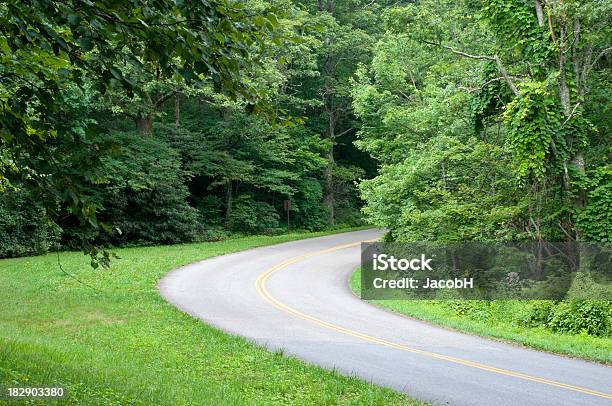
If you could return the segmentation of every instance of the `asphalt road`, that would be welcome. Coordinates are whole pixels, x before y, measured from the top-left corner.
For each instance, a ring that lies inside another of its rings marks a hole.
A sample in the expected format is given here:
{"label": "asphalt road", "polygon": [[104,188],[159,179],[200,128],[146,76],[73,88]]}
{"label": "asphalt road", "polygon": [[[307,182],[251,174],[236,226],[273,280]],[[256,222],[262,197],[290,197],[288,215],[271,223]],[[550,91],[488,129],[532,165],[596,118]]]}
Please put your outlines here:
{"label": "asphalt road", "polygon": [[270,246],[210,259],[172,271],[159,283],[162,296],[182,310],[220,329],[246,337],[272,350],[280,349],[305,361],[366,379],[436,404],[467,405],[612,405],[612,368],[584,361],[539,352],[451,331],[384,311],[356,298],[348,288],[347,279],[359,263],[360,248],[357,241],[376,239],[381,233],[372,229]]}

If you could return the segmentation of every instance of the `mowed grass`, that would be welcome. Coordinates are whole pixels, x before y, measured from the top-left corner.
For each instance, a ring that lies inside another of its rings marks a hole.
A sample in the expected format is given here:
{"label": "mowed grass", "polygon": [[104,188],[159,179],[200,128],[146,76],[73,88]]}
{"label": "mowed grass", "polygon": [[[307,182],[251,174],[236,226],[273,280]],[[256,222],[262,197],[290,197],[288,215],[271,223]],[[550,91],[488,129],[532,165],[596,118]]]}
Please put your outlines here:
{"label": "mowed grass", "polygon": [[224,333],[177,310],[161,298],[157,289],[157,281],[173,268],[202,259],[255,247],[315,236],[317,234],[293,234],[268,237],[262,236],[234,239],[221,242],[123,249],[115,250],[119,257],[108,270],[92,270],[88,264],[88,258],[81,253],[60,253],[59,258],[64,269],[99,291],[90,288],[61,272],[57,254],[34,257],[0,260],[0,385],[63,386],[67,388],[69,404],[141,404],[145,405],[180,404],[206,405],[271,404],[415,404],[403,395],[352,377],[343,376],[264,349],[244,339]]}
{"label": "mowed grass", "polygon": [[[509,342],[544,351],[586,359],[603,363],[612,364],[612,338],[606,338],[583,335],[557,334],[543,328],[530,328],[514,324],[512,315],[524,311],[528,303],[516,301],[494,301],[485,309],[478,309],[461,314],[454,311],[449,301],[420,300],[368,300],[372,304],[391,311],[460,331]],[[361,285],[361,271],[359,269],[351,275],[349,283],[353,292],[359,296]]]}

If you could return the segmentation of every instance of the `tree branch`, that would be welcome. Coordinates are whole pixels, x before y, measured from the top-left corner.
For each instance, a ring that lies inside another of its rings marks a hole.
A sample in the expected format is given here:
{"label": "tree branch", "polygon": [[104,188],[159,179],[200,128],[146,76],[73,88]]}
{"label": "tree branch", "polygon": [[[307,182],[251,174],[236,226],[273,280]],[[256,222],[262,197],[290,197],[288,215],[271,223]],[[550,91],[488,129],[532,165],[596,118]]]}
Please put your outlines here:
{"label": "tree branch", "polygon": [[609,47],[602,50],[591,62],[590,58],[592,57],[593,50],[591,45],[589,44],[586,51],[585,60],[583,64],[583,68],[580,76],[582,81],[586,82],[587,78],[591,71],[595,66],[598,61],[609,52],[612,51],[612,47]]}
{"label": "tree branch", "polygon": [[[465,90],[469,93],[472,93],[483,89],[488,85],[495,82],[501,81],[505,81],[506,79],[502,76],[503,77],[499,77],[491,79],[483,83],[480,87],[476,88],[469,88],[462,86],[458,87],[461,89]],[[513,77],[513,80],[518,81],[522,81],[522,79],[520,78]]]}
{"label": "tree branch", "polygon": [[450,46],[432,42],[426,41],[423,42],[429,45],[438,46],[451,51],[451,52],[461,56],[466,57],[471,59],[488,60],[495,61],[495,57],[484,55],[475,55],[469,54],[465,52],[457,50]]}
{"label": "tree branch", "polygon": [[572,110],[568,116],[561,125],[562,127],[566,125],[567,123],[572,117],[576,111],[579,106],[580,106],[581,102],[579,102],[581,101],[577,102]]}
{"label": "tree branch", "polygon": [[352,130],[353,130],[353,128],[349,128],[345,130],[340,133],[335,135],[335,137],[339,137],[347,133]]}
{"label": "tree branch", "polygon": [[552,13],[552,4],[550,4],[548,0],[544,0],[544,2],[546,6],[547,15],[547,19],[549,27],[550,34],[554,44],[558,43],[557,42],[557,41],[553,25],[551,11]]}
{"label": "tree branch", "polygon": [[594,67],[599,60],[600,59],[607,53],[611,51],[612,51],[612,47],[608,47],[601,51],[595,58],[591,64],[590,63],[589,70],[590,70]]}
{"label": "tree branch", "polygon": [[502,75],[515,96],[519,96],[519,92],[510,76],[497,55],[495,55],[494,59],[498,68],[498,69]]}
{"label": "tree branch", "polygon": [[519,92],[514,83],[508,72],[503,65],[498,55],[491,56],[487,55],[475,55],[454,49],[453,47],[437,43],[427,41],[423,41],[427,44],[441,47],[448,50],[457,55],[472,59],[494,61],[499,71],[512,91],[516,95],[514,96],[519,96]]}
{"label": "tree branch", "polygon": [[154,106],[157,107],[159,106],[166,101],[177,94],[180,91],[178,90],[174,90],[162,96],[157,100],[154,102]]}

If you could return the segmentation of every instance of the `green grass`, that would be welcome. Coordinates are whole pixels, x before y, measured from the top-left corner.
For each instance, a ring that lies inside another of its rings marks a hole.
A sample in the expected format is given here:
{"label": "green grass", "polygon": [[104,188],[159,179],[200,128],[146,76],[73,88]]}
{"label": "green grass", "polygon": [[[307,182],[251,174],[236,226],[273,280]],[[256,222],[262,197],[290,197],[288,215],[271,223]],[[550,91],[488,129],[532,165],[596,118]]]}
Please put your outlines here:
{"label": "green grass", "polygon": [[115,250],[120,257],[109,270],[93,270],[88,265],[88,258],[80,253],[61,253],[59,257],[64,269],[101,292],[95,291],[62,273],[58,266],[56,254],[34,257],[0,260],[0,385],[59,385],[67,387],[70,404],[196,404],[397,404],[416,403],[403,395],[353,377],[349,377],[270,352],[244,339],[224,333],[181,312],[164,301],[158,294],[156,283],[169,270],[201,259],[254,247],[310,237],[318,234],[294,234],[268,237],[263,236],[234,239],[221,242],[121,249]]}
{"label": "green grass", "polygon": [[[612,338],[606,338],[583,335],[558,334],[543,328],[531,328],[518,325],[515,321],[514,315],[524,312],[529,303],[514,301],[495,301],[488,303],[477,302],[467,303],[428,300],[370,300],[369,302],[384,309],[460,331],[518,344],[529,347],[554,353],[587,359],[608,364],[612,363]],[[359,296],[361,284],[361,271],[359,269],[351,275],[349,283],[353,292]]]}

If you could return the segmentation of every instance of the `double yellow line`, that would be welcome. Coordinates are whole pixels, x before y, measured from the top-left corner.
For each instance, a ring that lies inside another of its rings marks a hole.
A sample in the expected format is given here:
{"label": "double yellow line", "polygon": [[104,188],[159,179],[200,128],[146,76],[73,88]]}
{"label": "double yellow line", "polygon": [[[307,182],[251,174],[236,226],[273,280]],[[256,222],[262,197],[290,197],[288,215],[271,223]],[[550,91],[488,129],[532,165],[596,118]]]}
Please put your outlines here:
{"label": "double yellow line", "polygon": [[266,287],[267,280],[275,273],[293,264],[308,258],[360,245],[362,241],[336,246],[331,248],[294,257],[272,267],[258,277],[255,284],[257,292],[268,302],[280,310],[323,327],[369,342],[404,351],[421,355],[494,373],[561,388],[590,395],[612,400],[612,394],[601,392],[583,387],[568,384],[526,374],[483,364],[463,359],[418,349],[368,335],[322,320],[299,311],[281,302],[270,294]]}

